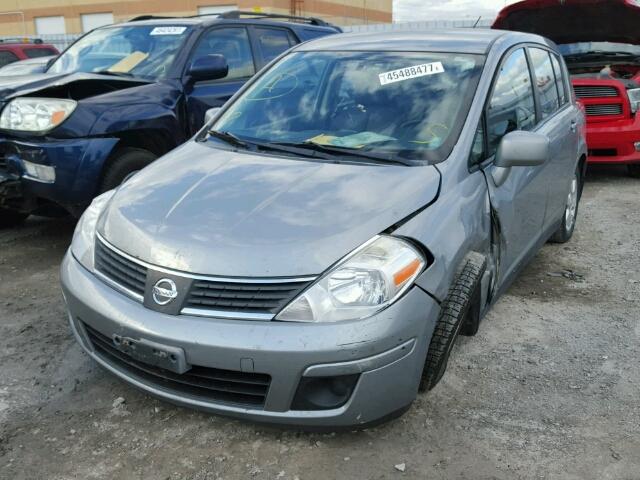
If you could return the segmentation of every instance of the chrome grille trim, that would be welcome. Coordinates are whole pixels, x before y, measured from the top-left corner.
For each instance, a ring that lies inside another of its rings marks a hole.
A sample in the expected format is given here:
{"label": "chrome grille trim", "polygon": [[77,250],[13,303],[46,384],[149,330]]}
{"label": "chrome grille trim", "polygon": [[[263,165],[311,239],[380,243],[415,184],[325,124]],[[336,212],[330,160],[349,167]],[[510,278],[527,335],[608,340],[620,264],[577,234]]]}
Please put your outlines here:
{"label": "chrome grille trim", "polygon": [[227,277],[197,274],[194,274],[182,271],[162,267],[151,264],[127,254],[116,247],[112,245],[96,231],[96,237],[108,248],[127,259],[145,268],[189,279],[215,282],[244,283],[276,283],[299,282],[307,282],[316,280],[318,276],[288,277]]}
{"label": "chrome grille trim", "polygon": [[590,116],[622,115],[623,111],[622,104],[586,104],[585,107],[586,114]]}
{"label": "chrome grille trim", "polygon": [[617,89],[612,86],[594,85],[574,85],[574,89],[575,93],[578,98],[587,98],[610,97],[618,97],[619,93]]}

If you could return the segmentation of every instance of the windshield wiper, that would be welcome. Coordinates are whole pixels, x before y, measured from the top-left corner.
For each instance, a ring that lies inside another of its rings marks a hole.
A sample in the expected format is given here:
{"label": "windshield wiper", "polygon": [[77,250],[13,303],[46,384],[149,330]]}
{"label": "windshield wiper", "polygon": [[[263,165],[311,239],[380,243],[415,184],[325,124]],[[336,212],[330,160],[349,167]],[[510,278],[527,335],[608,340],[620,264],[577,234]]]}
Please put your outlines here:
{"label": "windshield wiper", "polygon": [[637,58],[639,55],[630,52],[620,51],[610,51],[594,50],[580,53],[576,53],[565,55],[565,59],[579,59],[597,57],[607,57],[630,58],[628,57]]}
{"label": "windshield wiper", "polygon": [[95,74],[106,75],[107,75],[123,77],[131,78],[136,77],[132,74],[127,72],[119,72],[107,70],[103,70],[99,71],[91,72]]}
{"label": "windshield wiper", "polygon": [[355,157],[361,158],[373,161],[377,163],[392,164],[397,164],[407,166],[411,166],[416,165],[409,161],[398,158],[388,156],[366,153],[356,149],[351,149],[347,147],[340,147],[328,145],[324,145],[309,141],[299,143],[275,142],[276,145],[283,145],[309,149],[319,152],[326,153],[332,155],[337,155]]}
{"label": "windshield wiper", "polygon": [[238,137],[234,134],[227,131],[220,131],[212,129],[207,132],[210,136],[212,136],[229,144],[234,146],[244,148],[248,148],[248,143]]}

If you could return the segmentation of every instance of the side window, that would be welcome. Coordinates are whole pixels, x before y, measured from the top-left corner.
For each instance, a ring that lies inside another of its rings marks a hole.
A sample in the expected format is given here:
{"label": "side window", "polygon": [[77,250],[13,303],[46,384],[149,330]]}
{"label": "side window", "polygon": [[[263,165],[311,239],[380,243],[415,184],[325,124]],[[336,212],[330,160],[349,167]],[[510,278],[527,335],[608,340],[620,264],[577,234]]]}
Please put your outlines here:
{"label": "side window", "polygon": [[214,28],[203,34],[198,44],[192,57],[192,61],[211,54],[223,54],[229,66],[229,73],[223,80],[231,80],[249,77],[255,73],[253,58],[248,34],[246,28],[234,27],[227,27],[223,28]]}
{"label": "side window", "polygon": [[509,132],[519,130],[532,130],[536,123],[535,103],[527,59],[523,49],[519,49],[510,54],[502,66],[497,77],[486,114],[487,142],[487,157],[495,154],[498,145],[502,137]]}
{"label": "side window", "polygon": [[11,52],[7,51],[0,51],[0,67],[4,66],[10,63],[14,62],[18,60],[17,56]]}
{"label": "side window", "polygon": [[536,87],[539,95],[542,120],[548,117],[559,109],[559,100],[558,91],[556,87],[556,82],[549,51],[536,48],[530,48],[529,50],[531,57]]}
{"label": "side window", "polygon": [[291,41],[291,36],[285,29],[269,28],[262,28],[256,27],[254,30],[257,42],[263,62],[266,64],[275,58],[290,47],[294,42]]}
{"label": "side window", "polygon": [[53,55],[56,53],[52,50],[44,48],[25,48],[24,51],[25,55],[30,58],[35,58]]}
{"label": "side window", "polygon": [[481,163],[486,157],[485,152],[484,138],[485,136],[484,127],[484,123],[482,119],[481,120],[476,131],[476,132],[470,154],[469,163],[473,165]]}
{"label": "side window", "polygon": [[559,102],[561,106],[567,103],[568,99],[566,88],[566,84],[563,71],[561,67],[560,61],[557,55],[551,53],[551,58],[556,80],[557,89],[559,94]]}

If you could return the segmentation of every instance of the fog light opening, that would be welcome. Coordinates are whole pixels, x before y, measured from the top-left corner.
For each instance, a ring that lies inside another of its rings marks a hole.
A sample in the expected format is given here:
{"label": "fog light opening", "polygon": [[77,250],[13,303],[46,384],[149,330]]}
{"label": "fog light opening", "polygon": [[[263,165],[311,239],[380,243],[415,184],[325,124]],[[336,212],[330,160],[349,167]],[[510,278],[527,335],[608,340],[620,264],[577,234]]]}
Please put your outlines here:
{"label": "fog light opening", "polygon": [[342,406],[348,401],[352,394],[359,378],[359,374],[327,377],[304,377],[301,379],[292,404],[292,410],[326,410],[338,408]]}

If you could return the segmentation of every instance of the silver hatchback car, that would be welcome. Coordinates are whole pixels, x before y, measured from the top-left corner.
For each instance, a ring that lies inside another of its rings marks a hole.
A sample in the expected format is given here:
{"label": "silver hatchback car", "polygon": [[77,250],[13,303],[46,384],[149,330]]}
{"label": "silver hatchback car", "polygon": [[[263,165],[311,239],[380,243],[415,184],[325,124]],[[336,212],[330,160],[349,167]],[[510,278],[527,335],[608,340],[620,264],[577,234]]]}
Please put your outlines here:
{"label": "silver hatchback car", "polygon": [[134,386],[172,402],[247,419],[284,424],[331,427],[369,424],[403,412],[421,390],[433,389],[442,376],[457,335],[474,335],[481,318],[545,241],[567,242],[574,228],[587,155],[583,114],[574,99],[565,65],[554,44],[539,36],[510,32],[459,29],[455,31],[338,35],[299,45],[277,59],[231,99],[193,139],[141,171],[116,189],[98,197],[80,219],[71,246],[60,271],[72,329],[81,345],[95,361]]}

